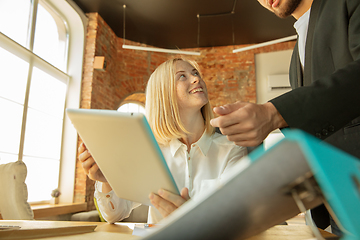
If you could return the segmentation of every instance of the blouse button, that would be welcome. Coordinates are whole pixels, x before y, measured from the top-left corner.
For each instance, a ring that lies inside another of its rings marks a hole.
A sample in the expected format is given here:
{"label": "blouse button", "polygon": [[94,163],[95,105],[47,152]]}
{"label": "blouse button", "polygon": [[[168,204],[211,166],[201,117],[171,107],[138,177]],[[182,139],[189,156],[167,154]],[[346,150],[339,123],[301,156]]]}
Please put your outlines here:
{"label": "blouse button", "polygon": [[190,160],[190,157],[188,157],[188,160]]}
{"label": "blouse button", "polygon": [[110,197],[109,193],[107,196],[106,194],[106,198],[110,198]]}

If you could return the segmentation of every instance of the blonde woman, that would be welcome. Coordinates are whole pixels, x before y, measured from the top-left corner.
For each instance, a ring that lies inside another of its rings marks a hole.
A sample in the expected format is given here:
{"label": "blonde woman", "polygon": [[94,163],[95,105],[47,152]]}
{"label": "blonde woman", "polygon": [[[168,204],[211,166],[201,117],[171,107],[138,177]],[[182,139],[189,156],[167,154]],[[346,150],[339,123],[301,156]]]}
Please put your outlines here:
{"label": "blonde woman", "polygon": [[[149,193],[149,197],[153,206],[149,208],[148,223],[156,223],[178,208],[186,201],[200,194],[216,184],[227,171],[247,153],[246,148],[236,145],[228,140],[225,136],[215,133],[210,121],[213,116],[208,97],[206,85],[201,76],[199,68],[196,62],[181,58],[176,58],[167,61],[160,65],[151,75],[147,85],[146,94],[146,116],[153,132],[159,144],[165,159],[181,194],[177,195],[160,188],[157,193]],[[132,210],[141,204],[118,198],[114,193],[84,145],[79,148],[79,158],[85,171],[90,178],[97,181],[95,193],[99,209],[105,219],[109,222],[119,221],[129,216]]]}

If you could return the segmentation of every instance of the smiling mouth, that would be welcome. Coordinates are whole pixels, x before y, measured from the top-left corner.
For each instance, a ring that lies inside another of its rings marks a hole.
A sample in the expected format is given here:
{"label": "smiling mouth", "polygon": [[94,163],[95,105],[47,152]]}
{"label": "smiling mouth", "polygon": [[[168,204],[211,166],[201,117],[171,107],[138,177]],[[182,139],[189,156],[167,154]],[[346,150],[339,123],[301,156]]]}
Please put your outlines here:
{"label": "smiling mouth", "polygon": [[197,88],[190,91],[190,93],[204,92],[203,91],[203,89],[201,88]]}

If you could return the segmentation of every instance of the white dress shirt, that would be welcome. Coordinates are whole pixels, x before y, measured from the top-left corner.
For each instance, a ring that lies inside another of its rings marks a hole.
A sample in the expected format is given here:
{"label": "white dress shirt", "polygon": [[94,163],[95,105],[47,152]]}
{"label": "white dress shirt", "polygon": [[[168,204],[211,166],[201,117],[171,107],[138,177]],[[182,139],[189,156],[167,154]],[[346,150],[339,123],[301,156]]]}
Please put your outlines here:
{"label": "white dress shirt", "polygon": [[298,34],[299,39],[298,40],[298,49],[302,70],[304,70],[305,60],[305,51],[306,41],[309,23],[310,14],[311,8],[306,12],[294,23],[294,28],[295,28]]}
{"label": "white dress shirt", "polygon": [[[189,197],[193,198],[205,192],[211,188],[216,186],[221,179],[243,156],[247,155],[247,151],[245,147],[238,146],[231,142],[223,135],[216,133],[210,136],[204,132],[202,136],[196,143],[192,144],[190,151],[187,151],[187,146],[175,138],[166,146],[160,146],[162,152],[179,190],[185,187],[189,188]],[[108,222],[112,223],[127,218],[130,214],[133,208],[137,207],[141,204],[118,198],[113,191],[106,193],[101,192],[102,187],[100,182],[96,182],[95,189],[95,196],[100,211],[104,219]],[[156,223],[163,219],[159,211],[154,207],[150,207],[148,215],[148,223]]]}

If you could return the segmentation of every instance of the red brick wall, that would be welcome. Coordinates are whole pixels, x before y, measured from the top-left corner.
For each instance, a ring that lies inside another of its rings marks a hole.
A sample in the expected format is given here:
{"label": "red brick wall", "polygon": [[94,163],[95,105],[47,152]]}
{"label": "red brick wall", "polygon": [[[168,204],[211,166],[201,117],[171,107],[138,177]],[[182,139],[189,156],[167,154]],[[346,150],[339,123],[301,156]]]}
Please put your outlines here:
{"label": "red brick wall", "polygon": [[[171,54],[123,49],[122,46],[124,39],[118,38],[102,18],[96,13],[88,14],[89,20],[86,41],[85,57],[82,88],[81,108],[104,109],[117,109],[122,101],[127,97],[134,93],[144,92],[148,78],[157,66],[168,59],[177,56]],[[260,53],[292,49],[295,43],[293,41],[273,45],[243,52],[232,54],[232,50],[245,46],[231,46],[204,48],[190,49],[189,50],[202,52],[200,56],[186,56],[197,61],[200,66],[203,76],[208,88],[210,101],[212,106],[216,106],[237,101],[256,102],[255,54]],[[76,173],[75,201],[78,202],[88,201],[89,209],[93,208],[92,202],[93,194],[93,181],[88,179],[78,163]],[[95,70],[93,68],[94,56],[104,56],[107,64],[105,71]],[[146,46],[146,45],[126,40],[126,44],[131,45]]]}

